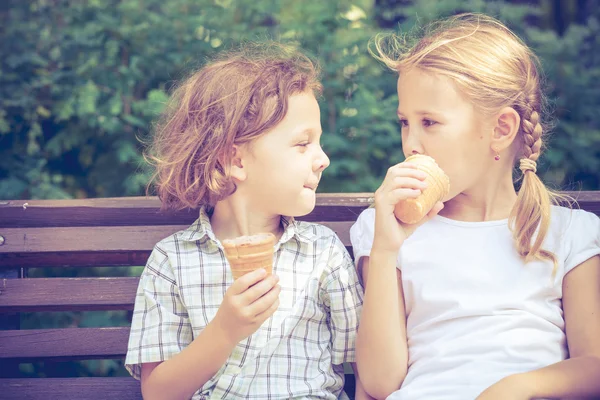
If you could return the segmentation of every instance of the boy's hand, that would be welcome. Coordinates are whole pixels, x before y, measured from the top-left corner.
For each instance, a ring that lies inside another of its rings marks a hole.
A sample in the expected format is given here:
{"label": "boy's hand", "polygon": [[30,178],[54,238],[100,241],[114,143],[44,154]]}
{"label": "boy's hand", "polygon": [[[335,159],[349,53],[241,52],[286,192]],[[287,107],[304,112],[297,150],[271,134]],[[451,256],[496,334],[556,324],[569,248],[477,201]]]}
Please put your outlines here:
{"label": "boy's hand", "polygon": [[408,162],[404,162],[389,168],[385,178],[382,184],[375,193],[375,207],[376,211],[375,226],[375,234],[373,250],[397,253],[405,239],[413,233],[416,228],[437,214],[444,207],[441,202],[435,205],[426,217],[417,224],[409,225],[399,223],[394,214],[394,209],[397,203],[403,200],[418,197],[427,186],[425,181],[426,173],[418,169],[415,165]]}
{"label": "boy's hand", "polygon": [[277,309],[279,305],[279,295],[281,288],[277,283],[279,279],[276,275],[267,276],[263,268],[244,275],[236,280],[226,292],[222,303],[213,321],[222,331],[225,336],[235,344],[246,338],[256,331],[266,319],[270,317]]}

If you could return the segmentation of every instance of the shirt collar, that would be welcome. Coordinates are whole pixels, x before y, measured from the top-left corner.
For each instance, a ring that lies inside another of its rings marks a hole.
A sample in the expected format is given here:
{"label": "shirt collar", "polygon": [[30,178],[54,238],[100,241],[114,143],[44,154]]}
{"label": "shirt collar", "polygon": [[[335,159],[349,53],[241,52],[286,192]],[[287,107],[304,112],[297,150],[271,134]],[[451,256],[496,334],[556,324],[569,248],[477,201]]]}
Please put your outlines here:
{"label": "shirt collar", "polygon": [[[199,214],[199,218],[190,226],[181,232],[181,239],[187,241],[196,241],[201,240],[207,237],[215,243],[220,243],[213,232],[209,214],[205,207],[201,207]],[[316,239],[316,235],[313,230],[301,222],[297,221],[293,217],[281,216],[281,223],[284,229],[284,232],[276,248],[280,246],[294,238],[306,243],[312,242]]]}

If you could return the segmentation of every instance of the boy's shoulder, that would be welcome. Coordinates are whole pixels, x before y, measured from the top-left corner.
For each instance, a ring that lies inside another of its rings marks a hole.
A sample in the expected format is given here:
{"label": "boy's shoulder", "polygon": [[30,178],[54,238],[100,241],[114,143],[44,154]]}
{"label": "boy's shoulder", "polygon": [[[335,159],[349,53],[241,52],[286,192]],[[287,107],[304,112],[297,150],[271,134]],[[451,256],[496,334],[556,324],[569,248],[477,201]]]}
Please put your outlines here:
{"label": "boy's shoulder", "polygon": [[179,230],[159,240],[154,246],[154,252],[162,253],[167,257],[173,253],[186,251],[187,247],[191,246],[194,248],[198,248],[198,241],[204,243],[203,239],[208,236],[208,232],[202,225],[199,219],[198,219],[187,227]]}
{"label": "boy's shoulder", "polygon": [[300,238],[310,242],[326,243],[330,245],[338,246],[344,248],[343,242],[335,232],[330,228],[324,225],[317,223],[305,221],[301,221],[295,220],[295,233]]}

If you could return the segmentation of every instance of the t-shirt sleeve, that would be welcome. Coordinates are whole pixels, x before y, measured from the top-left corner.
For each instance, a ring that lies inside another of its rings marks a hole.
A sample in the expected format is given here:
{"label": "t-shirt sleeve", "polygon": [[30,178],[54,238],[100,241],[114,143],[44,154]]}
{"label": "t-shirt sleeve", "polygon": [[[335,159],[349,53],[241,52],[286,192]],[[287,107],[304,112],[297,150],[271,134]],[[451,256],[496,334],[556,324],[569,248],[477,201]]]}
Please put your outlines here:
{"label": "t-shirt sleeve", "polygon": [[361,257],[369,256],[373,245],[374,237],[375,209],[373,208],[368,208],[361,213],[356,221],[350,229],[350,238],[354,256],[354,260],[357,266]]}
{"label": "t-shirt sleeve", "polygon": [[565,274],[592,257],[600,254],[600,219],[596,214],[581,210],[574,210],[571,215],[571,220],[568,229],[568,235],[569,239],[565,262]]}
{"label": "t-shirt sleeve", "polygon": [[142,363],[165,361],[183,350],[193,339],[192,327],[189,321],[187,310],[181,300],[177,284],[167,255],[162,249],[155,247],[149,258],[145,268],[141,276],[136,296],[127,353],[125,363],[126,368],[134,378],[140,379]]}
{"label": "t-shirt sleeve", "polygon": [[347,362],[355,362],[355,341],[363,299],[363,289],[360,283],[351,258],[340,240],[336,237],[330,251],[326,279],[323,285],[323,301],[329,312],[328,324],[331,336],[332,364],[337,365]]}

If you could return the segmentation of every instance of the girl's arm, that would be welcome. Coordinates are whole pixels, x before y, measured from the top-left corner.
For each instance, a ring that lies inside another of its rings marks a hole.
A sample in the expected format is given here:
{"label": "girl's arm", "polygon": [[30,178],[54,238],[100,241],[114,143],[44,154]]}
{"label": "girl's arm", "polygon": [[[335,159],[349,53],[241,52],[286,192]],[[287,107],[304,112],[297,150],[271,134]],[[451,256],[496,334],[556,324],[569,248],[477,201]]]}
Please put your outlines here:
{"label": "girl's arm", "polygon": [[535,389],[534,397],[556,397],[561,398],[600,397],[600,256],[595,256],[575,268],[565,276],[563,283],[563,306],[570,359],[555,364],[530,373],[530,377]]}
{"label": "girl's arm", "polygon": [[400,224],[394,214],[394,208],[399,201],[418,197],[427,186],[425,173],[409,162],[403,162],[390,168],[382,184],[374,196],[375,210],[374,237],[369,257],[360,258],[358,267],[364,283],[365,292],[356,343],[356,352],[358,368],[363,386],[370,395],[377,398],[384,398],[399,389],[406,375],[408,366],[408,356],[406,326],[406,314],[400,273],[397,269],[397,258],[401,247],[408,236],[422,224],[437,214],[443,207],[442,203],[437,204],[422,221],[413,225]]}
{"label": "girl's arm", "polygon": [[400,272],[396,268],[397,253],[386,253],[373,250],[370,257],[363,257],[360,261],[359,267],[365,287],[363,305],[356,343],[357,363],[362,385],[368,394],[376,398],[385,398],[393,392],[399,389],[406,375],[408,362],[406,331],[406,318]]}
{"label": "girl's arm", "polygon": [[563,305],[570,358],[544,368],[521,374],[509,376],[489,388],[480,395],[478,399],[512,398],[516,399],[547,398],[600,398],[600,256],[596,256],[581,264],[566,275],[563,282]]}
{"label": "girl's arm", "polygon": [[357,400],[374,400],[374,398],[369,395],[365,390],[361,382],[356,365],[356,363],[351,363],[351,366],[354,372],[355,380],[355,394],[354,399]]}

